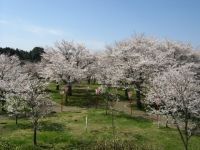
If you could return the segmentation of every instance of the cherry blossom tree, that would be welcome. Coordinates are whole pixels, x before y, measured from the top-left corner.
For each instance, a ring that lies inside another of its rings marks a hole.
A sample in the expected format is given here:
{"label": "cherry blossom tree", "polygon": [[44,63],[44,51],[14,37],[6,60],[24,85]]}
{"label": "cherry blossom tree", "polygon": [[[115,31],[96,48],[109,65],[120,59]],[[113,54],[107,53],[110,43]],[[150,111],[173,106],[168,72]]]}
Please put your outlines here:
{"label": "cherry blossom tree", "polygon": [[7,111],[12,114],[16,117],[16,122],[17,124],[17,119],[20,114],[24,112],[24,109],[26,109],[27,116],[29,116],[32,121],[33,125],[34,136],[33,137],[33,142],[36,146],[37,142],[37,131],[39,120],[42,117],[49,113],[50,113],[51,107],[52,106],[47,93],[45,92],[46,88],[46,83],[44,79],[39,78],[38,73],[37,64],[34,65],[32,64],[21,66],[19,61],[17,57],[11,56],[13,57],[9,57],[4,55],[0,55],[1,78],[0,82],[3,84],[0,84],[0,88],[4,95],[5,96],[6,104]]}
{"label": "cherry blossom tree", "polygon": [[66,84],[67,84],[68,90],[68,96],[72,95],[72,87],[71,82],[85,78],[85,74],[87,65],[91,63],[90,58],[89,51],[82,45],[78,43],[70,42],[63,40],[63,41],[56,43],[54,48],[47,48],[46,53],[43,54],[43,61],[42,59],[44,69],[42,71],[42,75],[47,78],[51,80],[62,81]]}
{"label": "cherry blossom tree", "polygon": [[122,73],[122,71],[120,67],[121,64],[120,59],[116,58],[118,57],[114,55],[109,51],[107,51],[99,55],[98,56],[98,63],[97,61],[98,68],[97,72],[96,77],[100,84],[105,85],[109,85],[116,86],[121,79]]}
{"label": "cherry blossom tree", "polygon": [[[147,38],[143,36],[137,36],[130,39],[118,42],[112,47],[109,48],[111,53],[114,58],[114,59],[118,61],[116,68],[118,68],[118,79],[119,77],[118,83],[121,83],[125,88],[125,94],[128,98],[128,85],[133,86],[135,86],[136,92],[137,101],[137,105],[140,109],[142,106],[141,100],[141,96],[144,92],[143,90],[148,83],[148,80],[153,74],[156,70],[158,65],[156,61],[158,57],[157,54],[158,53],[160,54],[159,50],[157,49],[159,44],[157,44],[157,41],[151,38]],[[113,70],[116,71],[116,69]]]}
{"label": "cherry blossom tree", "polygon": [[40,118],[41,118],[50,113],[51,112],[52,104],[48,95],[45,91],[47,83],[46,85],[43,80],[33,77],[29,76],[28,80],[25,81],[26,85],[23,90],[25,91],[24,95],[23,96],[27,104],[27,106],[29,110],[29,115],[33,125],[33,133],[34,131],[33,137],[33,141],[34,145],[37,145],[37,130],[39,123]]}
{"label": "cherry blossom tree", "polygon": [[[152,111],[156,111],[162,114],[166,114],[172,116],[173,119],[179,133],[182,141],[186,150],[188,149],[188,144],[189,140],[196,130],[200,124],[200,86],[199,82],[195,78],[195,73],[191,71],[191,65],[181,66],[183,67],[169,69],[168,71],[161,74],[154,78],[152,82],[152,86],[148,94],[147,98],[147,103],[150,107]],[[155,103],[160,108],[155,110]]]}
{"label": "cherry blossom tree", "polygon": [[21,68],[19,59],[15,56],[9,56],[1,54],[0,57],[0,92],[1,102],[3,106],[2,109],[3,109],[5,102],[5,95],[9,90],[10,85],[9,84],[13,82],[11,81],[14,81],[20,76],[22,68],[21,70]]}
{"label": "cherry blossom tree", "polygon": [[7,84],[5,95],[6,104],[5,107],[8,113],[14,116],[15,116],[16,123],[16,125],[18,121],[18,117],[20,117],[22,115],[26,114],[27,108],[27,104],[23,96],[25,96],[24,95],[26,91],[23,89],[26,84],[27,76],[28,78],[27,74],[19,74],[19,75],[15,77],[18,77],[14,79],[9,81]]}
{"label": "cherry blossom tree", "polygon": [[86,65],[84,73],[88,82],[88,85],[89,83],[90,85],[92,78],[95,83],[95,81],[96,75],[98,71],[98,56],[95,54],[92,55],[91,53],[87,59],[87,65]]}
{"label": "cherry blossom tree", "polygon": [[24,99],[17,94],[10,94],[6,95],[6,105],[5,105],[7,112],[14,116],[15,116],[15,119],[17,125],[18,123],[18,117],[23,114],[24,114],[24,113],[26,110],[26,103]]}
{"label": "cherry blossom tree", "polygon": [[[114,75],[113,79],[113,80],[117,81],[114,78],[118,78],[118,84],[120,80],[122,85],[124,85],[125,89],[125,94],[128,98],[128,85],[135,87],[137,104],[138,108],[142,108],[142,97],[145,97],[146,93],[147,93],[150,79],[154,78],[159,73],[163,72],[169,68],[173,66],[181,66],[185,64],[195,62],[197,63],[199,58],[195,53],[194,55],[193,49],[191,45],[178,42],[170,41],[163,41],[153,38],[142,35],[137,35],[129,39],[117,42],[114,46],[109,46],[109,54],[107,57],[111,56],[115,62],[111,64],[112,68],[107,69],[110,74]],[[120,68],[116,71],[116,68]]]}

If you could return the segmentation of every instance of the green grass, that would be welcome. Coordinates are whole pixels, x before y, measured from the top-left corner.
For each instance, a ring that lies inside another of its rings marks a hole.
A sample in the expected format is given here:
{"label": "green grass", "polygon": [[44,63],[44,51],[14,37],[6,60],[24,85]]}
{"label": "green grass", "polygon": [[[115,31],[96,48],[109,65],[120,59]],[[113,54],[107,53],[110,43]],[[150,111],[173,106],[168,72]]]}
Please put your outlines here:
{"label": "green grass", "polygon": [[[109,140],[113,138],[112,132],[111,119],[111,115],[105,115],[105,111],[101,109],[89,109],[86,111],[81,111],[81,113],[73,112],[67,112],[59,113],[51,117],[44,118],[40,124],[38,131],[38,139],[39,145],[45,147],[46,144],[48,150],[51,146],[52,147],[56,148],[64,146],[65,147],[70,146],[74,144],[83,145],[84,141],[85,143],[96,140]],[[175,129],[163,128],[158,129],[156,125],[150,120],[139,117],[130,117],[124,114],[120,113],[115,115],[116,135],[117,139],[132,140],[141,146],[141,144],[150,145],[159,149],[174,149],[179,150],[183,149],[180,139],[179,135]],[[9,118],[5,117],[3,120],[2,118],[0,122],[7,122],[7,124],[0,124],[1,130],[1,139],[8,141],[13,145],[18,145],[16,146],[25,145],[31,145],[32,141],[32,130],[30,124],[30,122],[25,119],[20,119],[18,125],[15,125],[15,121]],[[200,143],[198,143],[200,139],[199,137],[193,137],[190,142],[190,145],[196,146],[200,146]],[[86,114],[88,117],[88,131],[86,134],[85,127],[85,118]]]}
{"label": "green grass", "polygon": [[[95,106],[97,101],[98,101],[99,104],[103,104],[104,100],[104,99],[102,96],[98,95],[95,94],[95,89],[99,87],[101,85],[96,84],[92,84],[88,85],[89,84],[82,82],[84,83],[79,84],[77,83],[73,84],[72,88],[73,93],[72,96],[69,97],[68,100],[69,101],[67,105],[70,106],[88,107]],[[48,89],[48,90],[51,94],[52,100],[58,103],[62,103],[61,102],[64,97],[64,96],[60,94],[60,91],[56,90],[56,84],[54,83],[50,83]],[[117,89],[118,95],[120,100],[122,101],[126,100],[125,93],[124,95],[124,90],[120,88],[121,89]],[[61,85],[60,87],[61,91],[63,89],[63,85]],[[133,99],[135,99],[135,95],[133,90]],[[115,93],[115,89],[112,89],[111,92]]]}
{"label": "green grass", "polygon": [[[45,150],[45,144],[48,150],[51,146],[53,148],[72,146],[73,144],[81,146],[91,142],[105,140],[109,140],[113,138],[111,122],[111,115],[105,115],[105,111],[101,109],[89,109],[86,111],[81,111],[80,113],[74,112],[67,112],[59,113],[51,117],[45,118],[41,121],[38,131],[38,141],[40,146]],[[116,138],[126,140],[132,140],[139,145],[145,144],[146,145],[150,145],[159,149],[174,149],[179,150],[183,149],[180,139],[179,135],[175,129],[163,128],[158,129],[156,125],[150,120],[139,117],[130,117],[124,114],[120,113],[116,113],[115,118],[116,134]],[[29,120],[24,119],[20,119],[18,125],[15,125],[15,120],[5,117],[0,122],[7,122],[7,124],[0,124],[1,130],[1,140],[8,141],[13,145],[19,146],[24,145],[31,145],[32,141],[32,131]],[[200,143],[198,143],[200,139],[199,137],[193,137],[190,142],[190,146],[192,144],[195,150],[197,146],[200,146]],[[88,132],[85,131],[85,118],[86,114],[88,117]]]}
{"label": "green grass", "polygon": [[[42,119],[38,129],[38,146],[34,147],[32,144],[32,136],[33,134],[30,120],[23,118],[19,119],[19,124],[15,126],[15,120],[5,115],[0,116],[0,149],[21,149],[19,150],[36,149],[79,149],[76,147],[84,147],[92,144],[97,145],[96,141],[112,141],[113,138],[124,141],[130,141],[131,145],[135,145],[141,147],[138,149],[153,149],[176,150],[182,150],[183,148],[180,137],[176,129],[172,128],[157,128],[157,125],[152,120],[144,118],[143,116],[130,116],[124,113],[116,112],[114,118],[116,134],[114,138],[112,132],[112,120],[111,115],[105,115],[105,110],[101,107],[97,109],[93,108],[95,98],[98,98],[103,101],[102,97],[97,97],[94,93],[94,89],[99,85],[90,85],[90,88],[87,92],[86,87],[89,85],[83,84],[80,85],[76,84],[73,88],[73,95],[70,99],[69,105],[77,105],[82,107],[91,106],[86,109],[79,109],[81,111],[56,113]],[[54,101],[59,103],[62,97],[59,92],[55,90],[55,84],[51,83],[48,90],[49,90]],[[200,137],[191,137],[190,145],[190,149],[196,150],[200,149]],[[88,131],[85,130],[85,117],[88,116]],[[121,90],[121,95],[124,93]]]}

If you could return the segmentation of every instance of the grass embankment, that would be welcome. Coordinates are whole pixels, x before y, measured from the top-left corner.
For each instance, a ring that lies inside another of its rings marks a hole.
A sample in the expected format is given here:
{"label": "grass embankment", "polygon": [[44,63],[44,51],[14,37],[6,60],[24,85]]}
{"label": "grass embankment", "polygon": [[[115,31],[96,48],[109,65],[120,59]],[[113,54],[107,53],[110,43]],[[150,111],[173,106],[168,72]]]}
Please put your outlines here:
{"label": "grass embankment", "polygon": [[[6,116],[0,116],[0,134],[1,136],[0,141],[1,145],[7,147],[15,145],[14,148],[23,149],[77,149],[77,147],[86,147],[87,145],[91,145],[96,141],[109,141],[113,139],[111,115],[105,115],[105,110],[92,108],[94,104],[95,98],[103,99],[96,95],[94,90],[98,85],[90,85],[90,89],[88,89],[86,84],[79,85],[75,85],[73,88],[73,95],[69,101],[69,105],[82,106],[80,107],[90,106],[84,109],[82,108],[78,111],[72,111],[53,114],[47,117],[42,119],[40,125],[38,133],[38,147],[32,147],[32,136],[33,134],[30,121],[26,119],[19,119],[19,124],[15,126],[15,120]],[[149,149],[182,150],[183,148],[180,138],[176,129],[170,128],[163,128],[165,127],[157,128],[156,124],[151,120],[143,118],[142,116],[138,117],[132,117],[126,114],[115,112],[115,132],[116,130],[115,139],[126,140],[131,141],[131,144],[135,144],[144,149]],[[59,92],[55,90],[55,84],[49,84],[49,90],[51,91],[51,95],[54,101],[59,103],[62,98]],[[200,137],[192,137],[190,143],[191,149],[196,150],[200,147]],[[86,132],[85,125],[85,119],[86,115],[88,118],[88,129]]]}

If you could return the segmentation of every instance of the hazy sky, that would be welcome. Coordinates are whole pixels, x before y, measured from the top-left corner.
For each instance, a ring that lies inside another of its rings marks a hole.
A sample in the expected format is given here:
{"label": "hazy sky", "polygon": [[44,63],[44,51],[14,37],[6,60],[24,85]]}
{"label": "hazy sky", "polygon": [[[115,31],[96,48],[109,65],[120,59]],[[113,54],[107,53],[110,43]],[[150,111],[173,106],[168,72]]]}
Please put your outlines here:
{"label": "hazy sky", "polygon": [[77,41],[83,43],[91,49],[96,50],[100,50],[107,44],[111,44],[119,40],[125,39],[137,33],[142,33],[159,38],[165,39],[166,38],[191,43],[196,47],[200,45],[200,0],[0,0],[0,47],[5,47],[5,46],[27,50],[31,49],[35,46],[52,46],[57,41],[64,39]]}

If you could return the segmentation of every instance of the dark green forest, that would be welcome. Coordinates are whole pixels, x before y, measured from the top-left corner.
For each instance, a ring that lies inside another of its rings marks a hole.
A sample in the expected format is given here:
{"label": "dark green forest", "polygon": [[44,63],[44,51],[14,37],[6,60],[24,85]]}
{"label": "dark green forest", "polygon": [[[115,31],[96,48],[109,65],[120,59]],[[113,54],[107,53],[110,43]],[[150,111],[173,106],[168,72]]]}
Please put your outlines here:
{"label": "dark green forest", "polygon": [[41,47],[35,47],[30,51],[21,50],[17,48],[18,49],[9,48],[11,47],[6,47],[4,48],[0,47],[0,54],[5,54],[10,56],[15,55],[19,57],[19,59],[23,61],[38,62],[41,60],[41,54],[44,53],[44,49]]}

